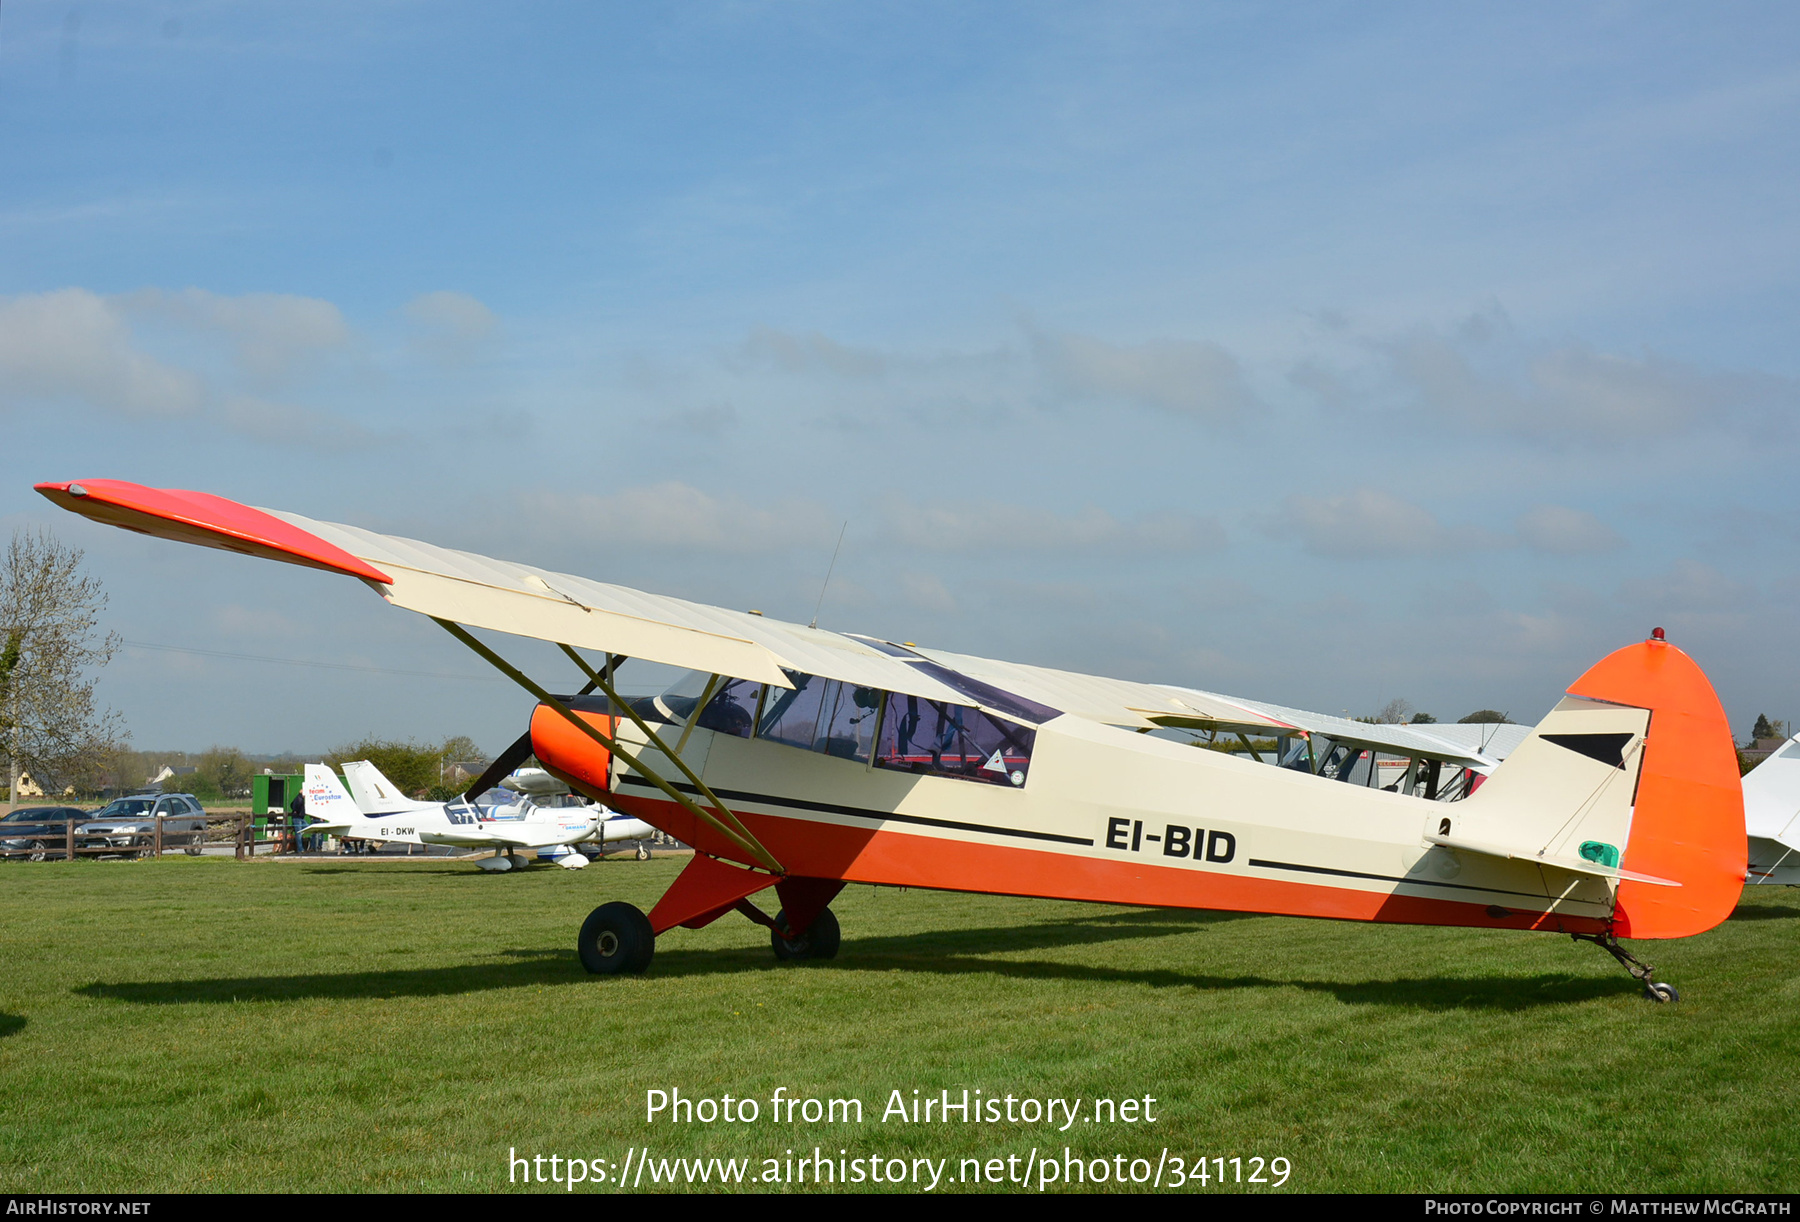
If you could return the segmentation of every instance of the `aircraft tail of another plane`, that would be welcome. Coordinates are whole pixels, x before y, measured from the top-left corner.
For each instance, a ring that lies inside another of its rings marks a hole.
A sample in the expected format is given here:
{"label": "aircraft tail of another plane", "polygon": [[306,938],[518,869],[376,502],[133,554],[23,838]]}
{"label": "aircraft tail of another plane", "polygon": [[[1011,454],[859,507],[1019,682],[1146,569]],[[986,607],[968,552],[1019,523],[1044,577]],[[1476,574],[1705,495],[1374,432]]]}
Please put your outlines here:
{"label": "aircraft tail of another plane", "polygon": [[406,813],[426,809],[434,809],[440,804],[411,800],[370,761],[346,762],[343,767],[346,781],[357,805],[366,816]]}
{"label": "aircraft tail of another plane", "polygon": [[1750,859],[1748,870],[1750,883],[1800,884],[1800,738],[1791,738],[1744,776],[1742,782]]}
{"label": "aircraft tail of another plane", "polygon": [[322,764],[307,764],[304,770],[304,796],[307,815],[316,822],[313,826],[322,832],[328,832],[335,827],[348,827],[363,817],[363,813],[330,768]]}
{"label": "aircraft tail of another plane", "polygon": [[1622,938],[1673,938],[1704,932],[1731,914],[1745,881],[1746,849],[1744,806],[1735,747],[1724,713],[1704,673],[1684,652],[1658,638],[1616,651],[1586,672],[1531,734],[1472,796],[1438,816],[1426,839],[1446,846],[1516,858],[1616,882],[1614,932]]}

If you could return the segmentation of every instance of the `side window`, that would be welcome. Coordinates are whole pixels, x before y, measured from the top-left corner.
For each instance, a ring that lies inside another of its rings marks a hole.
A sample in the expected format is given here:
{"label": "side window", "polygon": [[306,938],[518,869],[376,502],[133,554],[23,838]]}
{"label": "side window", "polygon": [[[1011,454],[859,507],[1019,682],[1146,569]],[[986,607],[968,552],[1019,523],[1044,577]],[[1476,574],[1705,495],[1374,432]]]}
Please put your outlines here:
{"label": "side window", "polygon": [[792,690],[770,689],[757,737],[849,760],[867,761],[872,746],[881,693],[865,687],[789,672],[796,687]]}
{"label": "side window", "polygon": [[700,727],[740,737],[750,737],[762,688],[761,684],[739,679],[732,679],[726,681],[708,704],[697,723]]}
{"label": "side window", "polygon": [[1012,786],[1023,786],[1028,775],[1035,730],[993,716],[972,707],[936,702],[913,696],[889,693],[875,763],[879,767]]}
{"label": "side window", "polygon": [[817,733],[822,699],[831,682],[814,676],[789,672],[789,678],[796,684],[791,690],[771,689],[757,733],[757,737],[808,750],[812,749]]}

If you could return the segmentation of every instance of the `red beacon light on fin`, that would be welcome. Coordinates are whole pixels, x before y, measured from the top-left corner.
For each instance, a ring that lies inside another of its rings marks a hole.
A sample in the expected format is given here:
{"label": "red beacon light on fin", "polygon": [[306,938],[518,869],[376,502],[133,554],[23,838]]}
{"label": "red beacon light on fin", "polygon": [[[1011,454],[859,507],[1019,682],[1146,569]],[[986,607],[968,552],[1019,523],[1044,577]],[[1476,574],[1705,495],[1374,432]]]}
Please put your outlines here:
{"label": "red beacon light on fin", "polygon": [[1658,642],[1666,642],[1665,630],[1661,626],[1652,628],[1651,639]]}

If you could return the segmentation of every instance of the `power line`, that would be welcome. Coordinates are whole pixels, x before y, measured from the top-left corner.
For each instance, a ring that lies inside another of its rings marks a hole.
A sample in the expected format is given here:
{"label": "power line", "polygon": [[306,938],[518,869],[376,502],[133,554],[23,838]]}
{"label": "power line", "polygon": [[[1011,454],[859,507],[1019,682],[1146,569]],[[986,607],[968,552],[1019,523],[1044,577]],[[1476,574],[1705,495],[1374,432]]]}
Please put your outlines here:
{"label": "power line", "polygon": [[453,674],[265,656],[194,648],[162,644],[124,640],[122,644],[129,648],[178,653],[235,660],[241,660],[334,670],[465,681],[498,681],[503,677],[496,675],[475,675]]}

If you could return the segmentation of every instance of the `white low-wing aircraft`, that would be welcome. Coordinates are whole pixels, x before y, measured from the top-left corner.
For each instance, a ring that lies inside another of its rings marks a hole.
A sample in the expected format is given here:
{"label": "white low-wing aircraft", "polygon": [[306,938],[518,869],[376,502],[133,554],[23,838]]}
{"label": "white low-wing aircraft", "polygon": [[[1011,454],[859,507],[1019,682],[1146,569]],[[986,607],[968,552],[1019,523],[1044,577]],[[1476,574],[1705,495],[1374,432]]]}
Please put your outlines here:
{"label": "white low-wing aircraft", "polygon": [[[520,795],[510,801],[481,805],[474,800],[489,790],[484,777],[476,781],[457,804],[459,812],[470,804],[478,806],[485,829],[511,833],[522,823],[529,824],[534,835],[539,827],[583,817],[591,822],[595,831],[582,842],[603,844],[650,839],[657,830],[641,820],[618,813],[601,804],[548,808],[537,805],[533,798],[570,793],[570,789],[541,769],[526,769],[503,778],[499,786]],[[410,799],[370,761],[350,761],[343,764],[345,781],[355,804],[366,816],[387,816],[439,811],[446,804]],[[564,854],[553,851],[546,855],[571,869],[583,864],[566,860]],[[424,843],[465,844],[461,838],[428,840]],[[640,845],[639,858],[649,855]],[[520,843],[514,847],[538,847]]]}
{"label": "white low-wing aircraft", "polygon": [[1800,885],[1800,736],[1795,736],[1744,776],[1742,782],[1749,849],[1748,882],[1754,884]]}
{"label": "white low-wing aircraft", "polygon": [[[1103,679],[790,624],[190,492],[88,479],[37,486],[54,503],[104,524],[353,576],[393,605],[424,613],[538,699],[528,732],[507,754],[536,760],[582,795],[635,815],[696,849],[694,858],[650,913],[612,902],[591,912],[577,937],[581,962],[597,974],[645,970],[659,935],[737,911],[769,928],[777,956],[829,958],[839,946],[830,903],[847,881],[1143,905],[1558,932],[1602,945],[1660,1001],[1676,997],[1618,939],[1683,937],[1709,930],[1733,910],[1745,878],[1745,823],[1732,734],[1701,669],[1657,632],[1593,665],[1501,766],[1422,727],[1372,726],[1179,686]],[[584,683],[574,695],[554,695],[472,634],[470,627],[556,642]],[[612,681],[620,662],[635,656],[693,672],[660,697],[626,700]],[[782,908],[771,918],[749,899],[772,886]],[[1382,785],[1381,756],[1408,760],[1396,782]]]}
{"label": "white low-wing aircraft", "polygon": [[[304,830],[349,839],[501,850],[504,854],[476,862],[482,869],[504,871],[517,867],[516,849],[534,850],[569,869],[587,865],[586,857],[568,847],[598,838],[600,821],[590,808],[541,809],[526,803],[521,811],[515,808],[483,809],[465,797],[448,803],[415,802],[401,798],[383,810],[367,810],[341,786],[335,774],[322,764],[307,764],[303,790],[308,816],[320,820]],[[380,783],[392,787],[370,763],[362,765]]]}

